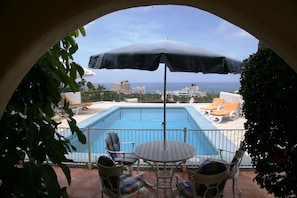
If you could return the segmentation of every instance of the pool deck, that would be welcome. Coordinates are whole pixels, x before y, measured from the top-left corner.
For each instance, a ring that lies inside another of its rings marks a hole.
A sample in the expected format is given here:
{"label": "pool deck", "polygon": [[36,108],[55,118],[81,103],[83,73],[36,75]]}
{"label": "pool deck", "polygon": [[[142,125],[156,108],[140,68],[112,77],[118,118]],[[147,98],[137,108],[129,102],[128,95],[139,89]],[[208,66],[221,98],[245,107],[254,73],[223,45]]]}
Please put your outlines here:
{"label": "pool deck", "polygon": [[[163,107],[163,103],[137,103],[117,102],[94,102],[92,106],[88,109],[80,110],[78,114],[73,117],[77,122],[78,123],[95,115],[111,107],[116,106],[158,106]],[[223,118],[222,122],[220,123],[212,123],[219,129],[244,129],[244,126],[245,118],[239,118],[233,121],[228,120],[228,118]],[[210,104],[208,103],[195,103],[191,104],[187,103],[168,103],[170,104],[166,104],[166,106],[178,106],[176,105],[183,106],[192,106],[198,110],[203,106],[206,106]],[[67,123],[65,119],[61,119],[62,123],[58,126],[61,127],[68,127]],[[60,120],[59,116],[56,120]]]}
{"label": "pool deck", "polygon": [[[61,187],[66,187],[68,193],[70,198],[101,198],[101,185],[99,176],[98,172],[96,168],[91,169],[83,168],[70,168],[71,178],[71,185],[68,185],[67,181],[65,177],[60,168],[54,167],[54,169],[57,174],[57,178],[59,183]],[[235,190],[235,194],[237,198],[274,198],[273,195],[267,193],[265,189],[261,189],[253,180],[256,174],[252,171],[241,171],[239,175],[238,181],[241,191],[241,195],[238,190],[236,186]],[[232,181],[228,180],[225,187],[223,194],[224,198],[232,198]],[[143,179],[155,185],[156,181],[156,177],[153,171],[146,171],[144,175]],[[159,198],[171,198],[169,191],[165,192],[163,190],[159,190],[158,195]],[[178,174],[184,179],[188,178],[187,177],[186,173],[178,172]],[[148,188],[149,194],[151,198],[155,191],[151,188]],[[134,198],[140,198],[145,197],[140,194],[137,194],[131,197]],[[136,175],[136,171],[133,171],[133,175]],[[102,196],[105,198],[106,196]]]}
{"label": "pool deck", "polygon": [[[71,172],[72,182],[70,186],[67,183],[64,175],[59,168],[54,167],[55,170],[58,176],[58,180],[61,186],[65,186],[71,198],[96,198],[101,197],[101,193],[99,176],[96,168],[91,169],[91,170],[86,167],[84,168],[71,168]],[[273,198],[274,196],[270,194],[268,195],[265,189],[261,189],[253,180],[256,175],[253,170],[242,170],[239,175],[238,182],[242,192],[243,193],[239,194],[236,188],[236,197],[247,198],[251,197],[256,198]],[[117,106],[163,106],[163,104],[149,103],[138,103],[116,102],[95,102],[89,109],[81,110],[78,115],[74,115],[74,118],[78,123],[99,113],[110,107]],[[244,122],[247,121],[243,118],[238,118],[237,120],[231,121],[227,119],[223,119],[222,123],[213,123],[219,129],[244,129]],[[224,195],[227,198],[232,197],[232,181],[228,180],[225,188]],[[193,104],[167,104],[167,106],[178,106],[176,105],[187,106],[191,105],[199,111],[200,107],[208,105],[208,103],[195,103]],[[151,171],[147,171],[145,175],[145,179],[152,183],[156,182],[155,181],[155,174]],[[61,121],[60,127],[68,127],[66,120],[62,118],[57,117],[56,119]],[[170,194],[163,194],[163,191],[158,192],[159,197],[170,197]],[[181,172],[179,173],[182,177],[186,178],[186,174]],[[150,196],[154,192],[149,188]],[[132,197],[143,197],[140,195],[136,195]]]}

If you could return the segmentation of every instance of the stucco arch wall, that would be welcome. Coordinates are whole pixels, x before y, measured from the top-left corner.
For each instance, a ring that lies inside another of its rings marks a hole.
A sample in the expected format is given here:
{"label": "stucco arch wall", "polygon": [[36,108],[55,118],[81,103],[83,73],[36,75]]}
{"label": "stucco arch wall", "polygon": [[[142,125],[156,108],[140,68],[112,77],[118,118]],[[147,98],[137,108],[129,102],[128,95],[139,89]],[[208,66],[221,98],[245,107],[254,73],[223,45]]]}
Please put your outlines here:
{"label": "stucco arch wall", "polygon": [[111,12],[122,9],[127,8],[146,5],[151,5],[172,4],[192,6],[207,11],[227,20],[251,33],[260,40],[264,41],[268,45],[281,56],[297,71],[297,58],[295,55],[297,51],[297,39],[296,35],[297,25],[297,2],[293,0],[276,1],[272,2],[267,0],[230,0],[228,1],[216,0],[131,0],[127,1],[123,0],[84,0],[42,1],[38,0],[16,1],[1,1],[0,11],[1,33],[0,31],[1,54],[0,79],[0,91],[1,95],[0,104],[0,115],[2,115],[8,101],[16,87],[38,58],[52,45],[75,29],[99,17]]}

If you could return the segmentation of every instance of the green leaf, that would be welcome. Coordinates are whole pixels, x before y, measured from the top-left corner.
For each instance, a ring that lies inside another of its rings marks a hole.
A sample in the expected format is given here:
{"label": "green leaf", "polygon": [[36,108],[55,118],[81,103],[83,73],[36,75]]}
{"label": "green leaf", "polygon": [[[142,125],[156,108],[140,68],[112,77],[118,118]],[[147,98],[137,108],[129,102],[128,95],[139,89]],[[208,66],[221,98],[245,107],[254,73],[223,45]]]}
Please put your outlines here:
{"label": "green leaf", "polygon": [[[84,34],[84,29],[80,28],[51,47],[31,68],[13,94],[0,121],[0,126],[1,130],[0,137],[1,141],[0,146],[0,150],[4,151],[8,151],[0,164],[6,167],[5,171],[0,171],[0,175],[10,175],[11,181],[7,185],[7,189],[11,190],[12,194],[19,195],[25,193],[26,197],[37,197],[44,192],[44,182],[50,198],[51,197],[67,197],[67,193],[65,189],[60,190],[55,173],[48,165],[42,165],[47,156],[53,163],[60,164],[67,158],[65,156],[73,147],[67,139],[57,138],[56,133],[57,123],[50,121],[55,114],[55,108],[60,105],[61,98],[60,93],[62,89],[66,87],[72,91],[78,91],[80,87],[76,81],[77,73],[82,74],[82,68],[73,63],[72,68],[73,54],[77,51],[78,46],[74,39],[80,34]],[[25,155],[28,157],[28,163],[25,163],[24,168],[13,168],[19,161],[23,160]],[[73,114],[66,103],[64,108],[70,119],[73,119]],[[72,133],[77,133],[82,141],[84,141],[82,134],[77,128],[73,127]],[[70,183],[70,174],[64,166],[64,171],[67,176],[67,179]],[[18,175],[17,179],[14,175]],[[39,195],[35,195],[38,191]],[[18,174],[15,173],[17,169]],[[71,123],[76,124],[76,122]]]}
{"label": "green leaf", "polygon": [[244,61],[244,69],[241,78],[241,93],[244,101],[243,108],[244,115],[247,120],[245,124],[246,131],[244,140],[247,146],[248,152],[256,169],[257,173],[256,180],[260,186],[265,188],[268,192],[272,193],[277,197],[290,197],[297,194],[297,187],[290,184],[297,184],[297,178],[293,176],[296,169],[297,159],[297,149],[296,145],[297,139],[295,133],[297,126],[297,108],[296,104],[297,98],[296,94],[297,90],[297,75],[288,64],[270,49],[263,49],[252,55],[248,59]]}
{"label": "green leaf", "polygon": [[82,144],[86,144],[86,137],[83,133],[76,125],[76,121],[72,119],[73,120],[68,121],[68,123],[72,132],[75,133],[76,133],[77,136],[79,140]]}
{"label": "green leaf", "polygon": [[62,169],[62,170],[64,173],[68,182],[68,185],[71,185],[71,178],[70,171],[69,167],[63,164],[59,164],[59,165]]}
{"label": "green leaf", "polygon": [[24,163],[24,168],[20,168],[16,169],[16,171],[21,173],[21,181],[23,185],[23,190],[25,197],[38,197],[38,195],[41,190],[41,181],[40,174],[38,168],[34,163],[28,162],[26,163]]}
{"label": "green leaf", "polygon": [[79,30],[82,35],[82,36],[86,36],[86,32],[84,28],[82,27],[80,27]]}
{"label": "green leaf", "polygon": [[47,164],[42,164],[44,165],[39,165],[40,172],[42,177],[44,180],[45,186],[47,190],[49,197],[60,197],[60,186],[58,182],[57,177],[55,172],[51,166]]}
{"label": "green leaf", "polygon": [[61,188],[61,197],[65,198],[69,198],[69,196],[67,192],[66,187],[62,187],[64,188]]}

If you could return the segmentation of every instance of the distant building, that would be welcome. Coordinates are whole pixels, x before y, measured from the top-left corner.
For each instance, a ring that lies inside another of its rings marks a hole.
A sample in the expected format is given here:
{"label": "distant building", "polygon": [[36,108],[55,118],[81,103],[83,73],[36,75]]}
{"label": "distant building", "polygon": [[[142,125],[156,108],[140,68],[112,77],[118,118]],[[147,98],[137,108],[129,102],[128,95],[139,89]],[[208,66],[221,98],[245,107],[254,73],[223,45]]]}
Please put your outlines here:
{"label": "distant building", "polygon": [[137,87],[133,87],[132,92],[133,93],[145,94],[145,86],[135,86]]}
{"label": "distant building", "polygon": [[[187,96],[191,97],[195,96],[202,97],[207,95],[207,92],[201,91],[199,90],[199,86],[198,86],[195,84],[191,84],[191,86],[190,87],[186,87],[182,89],[178,90],[170,91],[166,91],[166,93],[170,95],[183,96]],[[163,92],[157,91],[158,94],[163,94]]]}
{"label": "distant building", "polygon": [[128,80],[124,80],[126,81],[117,82],[113,83],[112,86],[111,90],[110,91],[121,93],[123,93],[130,94],[131,92],[130,88],[130,84]]}

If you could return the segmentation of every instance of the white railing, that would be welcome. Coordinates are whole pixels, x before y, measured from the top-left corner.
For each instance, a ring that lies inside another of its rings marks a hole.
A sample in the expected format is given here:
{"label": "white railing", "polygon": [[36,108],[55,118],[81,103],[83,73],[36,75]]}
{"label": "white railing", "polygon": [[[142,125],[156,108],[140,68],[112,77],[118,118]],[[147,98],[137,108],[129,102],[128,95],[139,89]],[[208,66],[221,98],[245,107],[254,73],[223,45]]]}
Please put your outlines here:
{"label": "white railing", "polygon": [[[96,161],[100,155],[107,155],[105,148],[105,138],[107,133],[112,131],[118,133],[122,142],[129,141],[135,141],[135,147],[142,143],[150,141],[163,140],[163,129],[111,129],[85,128],[81,129],[87,138],[87,144],[82,144],[78,141],[76,136],[71,135],[71,132],[69,128],[59,128],[59,133],[70,140],[71,144],[76,147],[76,151],[73,151],[67,155],[67,158],[72,160],[74,164],[85,164],[89,167],[96,163]],[[166,133],[166,139],[169,141],[182,141],[193,146],[196,150],[196,155],[187,161],[187,166],[197,166],[203,160],[207,158],[212,158],[219,159],[218,149],[222,149],[231,151],[235,151],[239,146],[240,142],[244,137],[245,130],[235,129],[222,130],[218,129],[202,130],[172,129],[168,129]],[[247,153],[245,155],[240,168],[252,168],[251,161]],[[230,154],[224,158],[231,161],[233,156],[234,155]],[[121,147],[121,150],[131,150],[132,148]],[[141,163],[142,167],[146,165],[145,163]]]}

